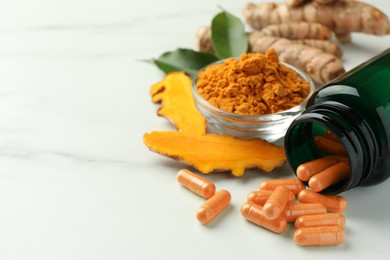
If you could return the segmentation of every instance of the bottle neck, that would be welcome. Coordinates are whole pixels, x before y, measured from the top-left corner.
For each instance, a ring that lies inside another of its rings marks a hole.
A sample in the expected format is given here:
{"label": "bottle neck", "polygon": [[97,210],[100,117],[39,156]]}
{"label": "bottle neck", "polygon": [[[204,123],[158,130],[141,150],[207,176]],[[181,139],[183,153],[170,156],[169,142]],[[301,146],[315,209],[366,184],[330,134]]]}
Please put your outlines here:
{"label": "bottle neck", "polygon": [[321,192],[328,194],[336,194],[358,186],[366,181],[372,173],[378,160],[378,146],[375,135],[367,121],[356,115],[352,109],[346,105],[338,102],[330,101],[325,102],[311,106],[291,124],[287,132],[285,140],[285,144],[287,159],[290,165],[295,172],[298,166],[304,163],[325,156],[322,152],[318,150],[313,140],[313,136],[323,135],[326,130],[330,130],[333,134],[337,136],[341,144],[345,147],[350,164],[350,173],[347,179],[331,186]]}

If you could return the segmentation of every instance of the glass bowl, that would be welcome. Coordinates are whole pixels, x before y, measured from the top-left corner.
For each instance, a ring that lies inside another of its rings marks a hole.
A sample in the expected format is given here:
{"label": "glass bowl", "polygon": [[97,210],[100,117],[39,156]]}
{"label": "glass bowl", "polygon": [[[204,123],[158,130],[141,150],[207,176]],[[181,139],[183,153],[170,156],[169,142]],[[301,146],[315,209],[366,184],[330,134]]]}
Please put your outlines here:
{"label": "glass bowl", "polygon": [[[256,116],[248,115],[241,115],[222,110],[214,106],[199,95],[196,88],[197,78],[194,78],[192,88],[195,104],[200,112],[205,116],[208,126],[208,131],[214,133],[232,135],[232,136],[248,138],[260,138],[270,142],[274,142],[284,137],[287,129],[294,119],[304,111],[307,101],[315,90],[315,85],[309,76],[303,72],[289,64],[283,62],[279,62],[283,65],[296,72],[299,76],[301,78],[309,83],[309,93],[303,102],[296,106],[287,110],[275,113]],[[211,65],[217,64],[216,62]]]}

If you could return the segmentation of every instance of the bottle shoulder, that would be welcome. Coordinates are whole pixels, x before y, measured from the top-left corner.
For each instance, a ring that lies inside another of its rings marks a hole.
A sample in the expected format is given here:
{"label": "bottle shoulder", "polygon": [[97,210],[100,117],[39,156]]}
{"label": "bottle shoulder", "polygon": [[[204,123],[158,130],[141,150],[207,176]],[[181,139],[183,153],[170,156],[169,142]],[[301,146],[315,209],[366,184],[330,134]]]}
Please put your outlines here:
{"label": "bottle shoulder", "polygon": [[353,99],[354,103],[358,102],[362,99],[362,95],[356,87],[335,83],[336,84],[327,85],[317,90],[310,98],[308,102],[308,106],[309,106],[327,101],[336,101],[348,105]]}

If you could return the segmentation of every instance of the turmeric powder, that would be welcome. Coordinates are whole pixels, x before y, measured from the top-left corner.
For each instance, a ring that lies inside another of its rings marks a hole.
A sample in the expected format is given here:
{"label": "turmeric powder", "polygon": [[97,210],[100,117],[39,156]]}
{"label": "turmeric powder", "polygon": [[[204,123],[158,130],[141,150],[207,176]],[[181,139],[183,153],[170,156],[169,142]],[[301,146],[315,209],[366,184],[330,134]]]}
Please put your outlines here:
{"label": "turmeric powder", "polygon": [[233,113],[243,115],[261,115],[279,112],[293,107],[301,103],[307,96],[309,92],[309,83],[300,78],[297,73],[293,71],[289,68],[279,63],[278,57],[274,49],[270,49],[265,54],[257,53],[252,53],[242,54],[240,59],[229,58],[224,63],[209,66],[198,74],[198,80],[196,86],[198,93],[206,100],[218,108]]}
{"label": "turmeric powder", "polygon": [[[293,40],[267,35],[262,30],[248,33],[249,48],[249,52],[257,53],[258,52],[263,53],[269,49],[274,48],[279,57],[280,60],[288,63],[304,71],[315,81],[321,84],[327,83],[345,72],[344,66],[340,58],[342,53],[341,49],[336,43],[328,41],[315,39],[297,39]],[[211,42],[211,31],[209,27],[203,26],[198,29],[196,36],[196,40],[197,46],[200,51],[213,52],[213,48]]]}
{"label": "turmeric powder", "polygon": [[250,52],[263,52],[271,48],[273,48],[279,55],[279,59],[283,61],[291,64],[300,69],[305,71],[314,81],[321,83],[326,83],[345,73],[345,70],[341,60],[335,56],[324,52],[316,48],[309,47],[301,44],[294,43],[290,40],[283,38],[268,36],[256,37],[256,31],[250,35],[249,40],[251,48]]}

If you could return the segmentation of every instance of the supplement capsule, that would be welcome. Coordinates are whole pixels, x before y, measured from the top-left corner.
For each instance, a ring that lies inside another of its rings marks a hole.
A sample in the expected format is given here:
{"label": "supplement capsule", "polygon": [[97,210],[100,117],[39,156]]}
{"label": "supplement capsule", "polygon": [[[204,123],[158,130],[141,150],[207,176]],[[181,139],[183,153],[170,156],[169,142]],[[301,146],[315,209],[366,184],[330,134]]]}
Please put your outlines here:
{"label": "supplement capsule", "polygon": [[199,222],[203,224],[207,224],[208,223],[216,217],[223,209],[227,207],[231,200],[231,196],[229,192],[225,190],[219,190],[215,195],[210,198],[203,204],[200,207],[197,211],[196,216]]}
{"label": "supplement capsule", "polygon": [[320,203],[324,205],[328,211],[335,212],[343,212],[347,207],[347,203],[346,199],[342,196],[338,195],[325,195],[321,194],[308,190],[302,190],[298,195],[298,200],[302,203]]}
{"label": "supplement capsule", "polygon": [[252,204],[256,204],[262,206],[264,206],[265,203],[271,194],[272,192],[272,190],[262,190],[258,191],[250,192],[247,197],[247,202]]}
{"label": "supplement capsule", "polygon": [[313,140],[317,148],[322,152],[329,155],[333,155],[346,156],[347,154],[344,146],[340,143],[327,138],[322,136],[315,136]]}
{"label": "supplement capsule", "polygon": [[272,192],[268,199],[265,203],[263,207],[263,211],[265,216],[269,219],[273,220],[279,217],[280,215],[284,210],[288,202],[291,197],[295,198],[294,194],[286,187],[284,186],[277,186]]}
{"label": "supplement capsule", "polygon": [[215,193],[216,188],[214,184],[210,181],[188,170],[184,169],[181,169],[177,174],[177,179],[179,183],[191,191],[202,197],[207,199],[213,196]]}
{"label": "supplement capsule", "polygon": [[328,213],[324,214],[310,215],[301,216],[295,220],[295,228],[297,229],[307,227],[328,226],[338,226],[342,228],[344,228],[346,222],[345,218],[342,214],[338,213]]}
{"label": "supplement capsule", "polygon": [[[262,190],[258,191],[250,192],[247,197],[247,202],[255,204],[262,206],[264,206],[265,203],[273,191],[271,190]],[[291,195],[288,200],[288,204],[293,204],[295,201],[295,197],[293,193],[291,193],[292,197]]]}
{"label": "supplement capsule", "polygon": [[328,130],[326,130],[324,136],[327,138],[332,140],[333,141],[340,143],[340,141],[336,135],[334,135],[332,131]]}
{"label": "supplement capsule", "polygon": [[318,192],[323,190],[347,178],[350,172],[350,168],[349,165],[344,162],[340,162],[316,174],[309,179],[308,184],[309,188],[313,191]]}
{"label": "supplement capsule", "polygon": [[307,181],[314,175],[322,171],[339,162],[338,158],[334,156],[326,156],[321,158],[310,161],[303,164],[299,165],[296,171],[296,174],[299,179],[303,181]]}
{"label": "supplement capsule", "polygon": [[345,235],[342,229],[338,226],[322,226],[318,227],[310,227],[297,229],[294,234],[294,239],[297,244],[303,246],[315,246],[332,245],[342,244],[345,238]]}
{"label": "supplement capsule", "polygon": [[297,218],[301,216],[308,215],[322,214],[327,213],[325,206],[319,203],[296,203],[298,204],[291,205],[287,207],[284,213],[285,219],[286,217],[287,222],[295,222]]}
{"label": "supplement capsule", "polygon": [[276,233],[281,233],[286,230],[287,226],[287,222],[285,218],[281,217],[278,218],[273,220],[268,219],[264,216],[263,209],[260,205],[255,204],[245,203],[241,208],[241,214],[249,221],[257,225]]}
{"label": "supplement capsule", "polygon": [[274,190],[276,187],[281,186],[285,186],[292,191],[294,195],[298,194],[301,190],[305,189],[305,185],[297,178],[286,178],[284,179],[279,179],[263,181],[260,185],[259,188],[261,190]]}

